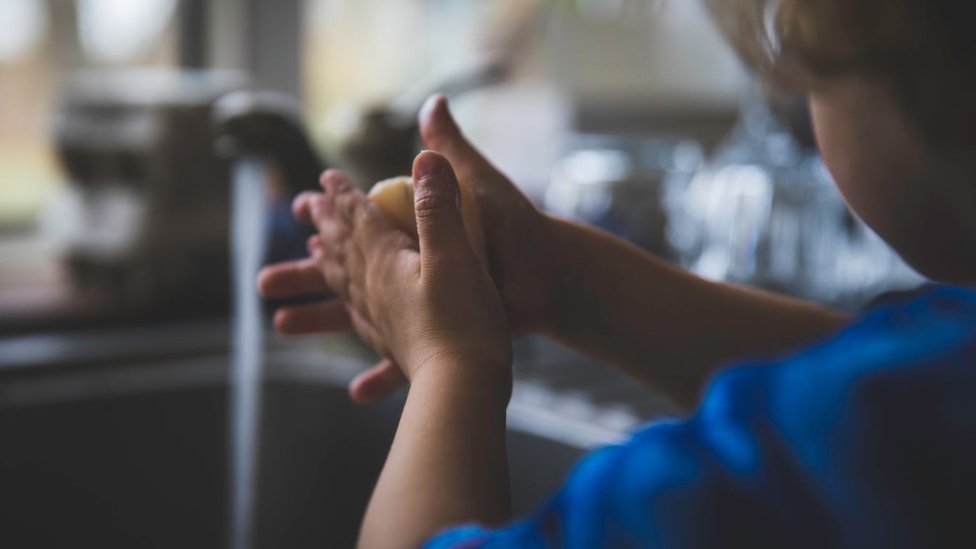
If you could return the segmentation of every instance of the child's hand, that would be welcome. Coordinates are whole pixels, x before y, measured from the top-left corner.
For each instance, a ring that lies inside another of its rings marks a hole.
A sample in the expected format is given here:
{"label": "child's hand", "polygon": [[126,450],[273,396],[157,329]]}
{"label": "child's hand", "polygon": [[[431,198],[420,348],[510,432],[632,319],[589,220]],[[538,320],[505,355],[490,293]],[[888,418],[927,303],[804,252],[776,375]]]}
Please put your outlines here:
{"label": "child's hand", "polygon": [[464,137],[450,113],[446,97],[434,96],[427,101],[419,116],[421,136],[425,146],[444,155],[471,191],[482,221],[490,271],[501,296],[511,323],[512,332],[517,336],[549,330],[555,302],[559,301],[560,286],[557,282],[561,270],[552,240],[552,220],[536,209],[509,179],[482,156]]}
{"label": "child's hand", "polygon": [[[555,282],[559,270],[550,240],[551,221],[536,209],[506,177],[496,169],[464,138],[449,111],[446,99],[435,96],[426,103],[420,114],[421,136],[426,146],[443,154],[472,191],[483,224],[490,271],[506,309],[515,336],[547,329],[559,286]],[[268,298],[283,298],[328,291],[317,262],[311,259],[280,264],[266,268],[260,277],[259,289]],[[287,307],[278,312],[275,323],[278,330],[287,335],[349,331],[353,322],[340,302]],[[391,360],[384,360],[355,380],[350,387],[351,398],[361,403],[375,402],[387,397],[406,383],[400,370]],[[304,196],[296,201],[296,214],[309,218]]]}
{"label": "child's hand", "polygon": [[[459,209],[459,188],[451,165],[438,153],[426,152],[419,155],[414,164],[415,202],[419,243],[395,228],[390,220],[339,172],[329,171],[322,178],[326,192],[303,195],[296,201],[296,215],[312,222],[320,232],[309,243],[311,256],[328,286],[342,298],[349,321],[359,335],[384,356],[396,362],[407,379],[412,379],[434,358],[448,356],[472,367],[502,368],[502,378],[507,379],[511,359],[510,336],[502,304],[493,283],[470,248]],[[393,365],[388,363],[381,367],[389,370]]]}

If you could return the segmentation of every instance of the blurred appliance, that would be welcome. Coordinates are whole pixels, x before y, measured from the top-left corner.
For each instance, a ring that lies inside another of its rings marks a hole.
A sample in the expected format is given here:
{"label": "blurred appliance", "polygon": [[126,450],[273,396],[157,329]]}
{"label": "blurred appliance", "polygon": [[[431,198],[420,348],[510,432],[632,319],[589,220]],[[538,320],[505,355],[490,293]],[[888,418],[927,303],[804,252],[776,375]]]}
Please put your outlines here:
{"label": "blurred appliance", "polygon": [[340,155],[352,173],[354,180],[362,182],[368,188],[374,183],[410,172],[411,165],[420,148],[418,114],[424,100],[433,93],[438,93],[452,99],[480,89],[505,82],[509,78],[511,60],[507,58],[490,58],[471,69],[437,82],[421,82],[416,89],[410,90],[388,104],[376,106],[359,114],[348,135],[343,136]]}
{"label": "blurred appliance", "polygon": [[666,234],[668,203],[675,190],[684,188],[703,160],[702,147],[694,141],[683,139],[648,138],[643,139],[604,135],[580,135],[573,140],[567,152],[554,168],[544,202],[545,210],[560,216],[576,219],[603,229],[662,256],[669,255]]}
{"label": "blurred appliance", "polygon": [[682,264],[706,278],[752,285],[855,310],[883,292],[910,289],[923,281],[885,243],[847,209],[817,151],[805,100],[771,97],[758,93],[745,102],[739,124],[711,159],[699,171],[684,190],[676,191],[669,207],[668,237]]}
{"label": "blurred appliance", "polygon": [[462,68],[456,68],[446,72],[435,71],[427,77],[420,79],[385,103],[371,106],[355,114],[355,120],[341,137],[339,156],[356,181],[360,181],[366,191],[374,183],[409,172],[414,158],[420,150],[418,113],[424,101],[435,92],[453,100],[483,89],[503,84],[511,80],[517,71],[518,66],[527,56],[527,51],[537,37],[536,28],[555,7],[548,3],[515,3],[501,9],[497,24],[482,29],[479,52],[466,62]]}
{"label": "blurred appliance", "polygon": [[[229,298],[228,241],[231,149],[244,147],[274,160],[276,181],[269,182],[270,207],[280,210],[299,189],[314,187],[322,165],[301,130],[296,108],[283,99],[256,94],[240,96],[216,114],[215,103],[228,93],[242,89],[247,82],[237,73],[201,71],[126,71],[81,73],[72,78],[67,87],[54,125],[58,148],[71,182],[69,191],[46,218],[46,228],[62,244],[76,292],[121,314],[165,311],[200,312],[225,310]],[[286,234],[285,240],[305,240],[286,220],[277,232]]]}

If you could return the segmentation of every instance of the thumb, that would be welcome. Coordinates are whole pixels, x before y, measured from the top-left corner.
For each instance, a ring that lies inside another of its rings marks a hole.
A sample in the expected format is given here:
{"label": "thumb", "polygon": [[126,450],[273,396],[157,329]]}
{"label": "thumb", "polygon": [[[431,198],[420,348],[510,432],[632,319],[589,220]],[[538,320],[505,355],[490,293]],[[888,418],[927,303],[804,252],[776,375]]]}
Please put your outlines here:
{"label": "thumb", "polygon": [[447,98],[441,95],[433,95],[426,101],[419,114],[420,134],[425,147],[443,154],[453,164],[461,178],[466,181],[471,181],[481,175],[498,172],[465,137],[451,114]]}
{"label": "thumb", "polygon": [[440,154],[430,151],[424,151],[415,159],[413,167],[414,193],[414,205],[421,258],[426,262],[460,254],[473,254],[467,239],[460,208],[461,195],[456,176],[449,162]]}

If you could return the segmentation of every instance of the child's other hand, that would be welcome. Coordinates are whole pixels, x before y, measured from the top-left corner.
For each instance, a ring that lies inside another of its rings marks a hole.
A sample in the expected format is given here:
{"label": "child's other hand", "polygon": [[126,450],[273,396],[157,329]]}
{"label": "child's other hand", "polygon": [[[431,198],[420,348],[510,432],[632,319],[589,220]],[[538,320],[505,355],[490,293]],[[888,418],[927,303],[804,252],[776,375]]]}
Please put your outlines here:
{"label": "child's other hand", "polygon": [[[450,113],[446,98],[435,96],[428,100],[419,116],[421,136],[426,146],[444,155],[472,192],[482,221],[491,275],[500,294],[513,332],[516,336],[546,330],[550,322],[554,302],[558,301],[559,285],[554,283],[560,270],[550,240],[551,220],[539,212],[508,178],[488,162],[464,137]],[[283,298],[324,292],[329,289],[314,258],[267,267],[260,277],[259,286],[264,297]],[[282,334],[291,335],[349,331],[353,324],[341,302],[326,303],[285,308],[276,315],[276,327]],[[376,402],[391,395],[406,383],[401,370],[387,358],[356,379],[350,386],[351,397],[362,404]],[[296,213],[308,219],[307,196],[296,200]]]}
{"label": "child's other hand", "polygon": [[[296,202],[296,215],[313,223],[320,232],[308,243],[313,262],[328,286],[340,296],[345,308],[343,317],[367,343],[388,359],[367,377],[374,386],[365,393],[383,393],[382,389],[398,385],[394,362],[408,379],[412,379],[428,364],[446,356],[475,368],[504,369],[485,373],[508,380],[511,357],[510,336],[502,304],[492,281],[470,248],[461,218],[457,181],[451,165],[438,153],[426,152],[419,155],[414,164],[415,202],[419,243],[395,228],[390,220],[339,172],[329,171],[322,178],[326,192],[302,195]],[[277,279],[264,273],[262,291]],[[333,304],[328,315],[341,316]],[[334,322],[331,328],[340,330],[342,322]],[[368,394],[357,400],[372,400]]]}
{"label": "child's other hand", "polygon": [[525,195],[502,173],[483,157],[465,137],[451,115],[447,100],[442,96],[433,96],[426,102],[419,115],[421,136],[425,146],[444,155],[471,191],[481,218],[490,271],[504,303],[515,336],[547,331],[550,327],[554,306],[560,299],[561,288],[555,283],[562,269],[552,241],[552,221],[535,208]]}

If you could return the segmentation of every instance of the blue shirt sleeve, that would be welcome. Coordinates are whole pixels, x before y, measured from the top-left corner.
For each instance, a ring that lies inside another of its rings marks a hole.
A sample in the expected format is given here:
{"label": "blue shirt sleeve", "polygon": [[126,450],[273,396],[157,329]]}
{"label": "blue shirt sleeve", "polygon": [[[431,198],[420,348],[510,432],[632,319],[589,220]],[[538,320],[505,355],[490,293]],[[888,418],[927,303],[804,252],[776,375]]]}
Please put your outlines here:
{"label": "blue shirt sleeve", "polygon": [[729,369],[713,381],[697,414],[685,421],[651,425],[621,445],[603,448],[578,463],[562,489],[532,516],[497,531],[470,526],[445,531],[426,544],[429,548],[558,547],[921,547],[956,546],[961,540],[975,541],[971,516],[976,500],[976,292],[942,287],[910,303],[882,308],[832,339],[785,361]]}

